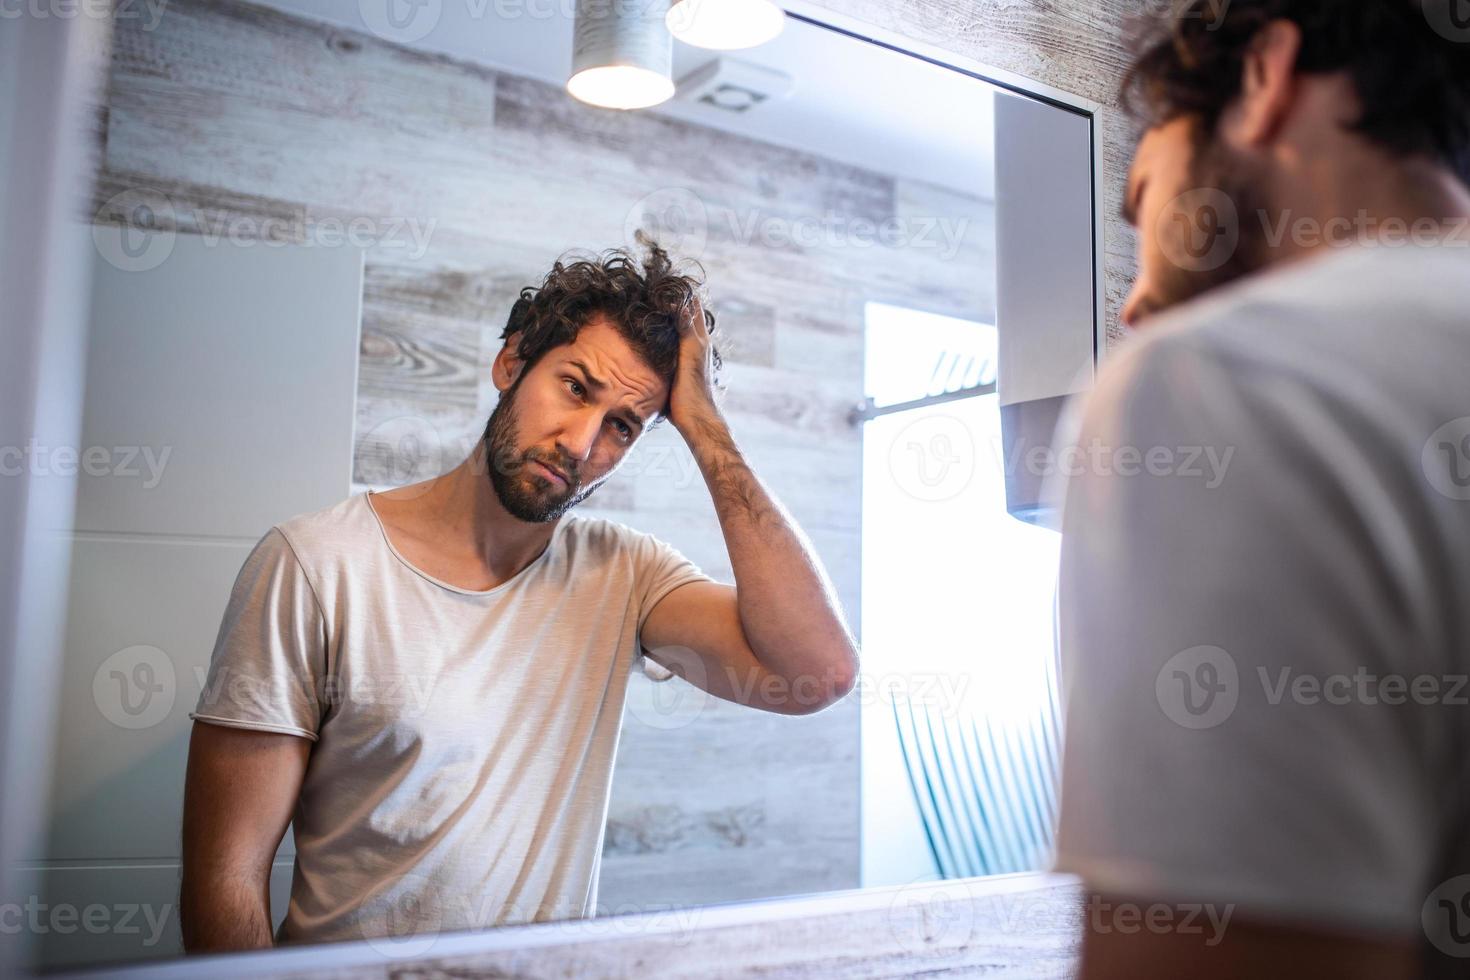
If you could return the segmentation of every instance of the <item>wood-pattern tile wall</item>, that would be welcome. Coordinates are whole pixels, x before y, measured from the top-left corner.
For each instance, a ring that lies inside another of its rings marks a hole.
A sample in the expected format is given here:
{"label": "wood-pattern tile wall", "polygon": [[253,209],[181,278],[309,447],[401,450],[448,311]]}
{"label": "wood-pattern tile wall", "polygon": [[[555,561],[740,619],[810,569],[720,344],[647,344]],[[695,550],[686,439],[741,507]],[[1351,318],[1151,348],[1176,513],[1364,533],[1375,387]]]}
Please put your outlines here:
{"label": "wood-pattern tile wall", "polygon": [[[95,220],[137,220],[129,203],[145,195],[157,225],[239,241],[326,240],[354,227],[375,243],[368,251],[358,398],[357,482],[374,485],[410,482],[449,468],[466,455],[495,400],[486,369],[516,290],[539,279],[563,249],[624,244],[629,229],[677,204],[697,206],[707,220],[674,228],[670,245],[697,254],[710,275],[712,304],[730,337],[727,412],[756,469],[794,514],[821,552],[855,632],[860,609],[861,438],[846,416],[863,394],[862,305],[872,299],[985,321],[994,316],[993,204],[973,197],[648,114],[613,114],[573,104],[557,87],[421,53],[243,3],[178,0],[153,32],[118,23]],[[814,717],[782,718],[713,701],[672,711],[662,701],[683,682],[658,685],[636,676],[618,759],[599,899],[608,912],[855,887],[858,880],[858,705],[853,697]],[[706,490],[672,428],[651,433],[582,511],[619,520],[666,538],[717,578],[732,574]],[[944,219],[958,236],[953,250],[918,245],[802,244],[740,230],[832,219],[843,222]],[[262,379],[262,397],[290,397]]]}

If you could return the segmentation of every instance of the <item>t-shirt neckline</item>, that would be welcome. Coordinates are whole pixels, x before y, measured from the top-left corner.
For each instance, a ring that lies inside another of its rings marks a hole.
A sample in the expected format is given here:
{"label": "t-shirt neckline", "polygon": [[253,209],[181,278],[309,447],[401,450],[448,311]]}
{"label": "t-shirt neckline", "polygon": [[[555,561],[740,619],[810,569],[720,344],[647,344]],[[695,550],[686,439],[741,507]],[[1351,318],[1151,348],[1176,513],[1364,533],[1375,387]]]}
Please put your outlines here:
{"label": "t-shirt neckline", "polygon": [[397,561],[416,575],[444,589],[461,595],[486,597],[498,594],[519,582],[546,560],[557,541],[567,518],[559,520],[546,546],[539,555],[508,580],[488,590],[473,590],[460,587],[437,578],[407,560],[394,545],[381,518],[368,498],[379,491],[368,489],[361,495],[363,504],[371,515],[378,529],[382,542]]}

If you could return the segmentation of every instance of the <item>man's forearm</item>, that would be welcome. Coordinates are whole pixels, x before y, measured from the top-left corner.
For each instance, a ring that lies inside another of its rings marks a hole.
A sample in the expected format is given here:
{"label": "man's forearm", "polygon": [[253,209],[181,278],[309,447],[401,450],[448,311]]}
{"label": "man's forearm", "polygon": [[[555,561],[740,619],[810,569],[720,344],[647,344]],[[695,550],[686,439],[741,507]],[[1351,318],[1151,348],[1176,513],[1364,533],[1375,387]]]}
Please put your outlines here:
{"label": "man's forearm", "polygon": [[764,667],[792,683],[815,684],[835,697],[846,693],[855,681],[858,667],[857,653],[827,574],[805,534],[753,472],[718,413],[696,419],[684,434],[712,496],[734,572],[741,623],[749,645]]}
{"label": "man's forearm", "polygon": [[185,875],[180,897],[180,922],[185,951],[192,954],[270,948],[274,945],[270,922],[268,878],[191,873]]}

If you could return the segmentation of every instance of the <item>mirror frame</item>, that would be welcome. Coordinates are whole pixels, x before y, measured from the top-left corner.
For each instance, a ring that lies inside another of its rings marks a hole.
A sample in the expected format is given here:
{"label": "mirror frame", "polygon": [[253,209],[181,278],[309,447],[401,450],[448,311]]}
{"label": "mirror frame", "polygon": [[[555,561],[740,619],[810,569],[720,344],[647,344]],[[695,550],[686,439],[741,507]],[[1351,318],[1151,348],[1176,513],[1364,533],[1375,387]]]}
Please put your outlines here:
{"label": "mirror frame", "polygon": [[[0,213],[8,217],[1,241],[5,256],[35,254],[2,277],[21,314],[53,309],[6,328],[12,351],[23,351],[0,374],[14,381],[1,401],[9,418],[80,431],[81,390],[64,369],[82,354],[59,355],[55,349],[86,335],[85,294],[91,259],[77,262],[68,235],[59,233],[48,251],[38,250],[27,228],[67,226],[76,212],[64,182],[91,162],[80,132],[60,132],[88,113],[107,62],[62,55],[106,53],[106,28],[95,21],[25,18],[0,38],[0,53],[24,55],[0,60],[0,67],[38,69],[29,75],[54,84],[32,86],[31,110],[0,111],[0,156],[20,178],[0,191]],[[67,583],[67,562],[37,551],[35,517],[70,508],[28,500],[25,480],[0,488],[0,542],[9,571],[0,582],[0,611],[17,611],[13,624],[0,635],[0,773],[4,777],[5,831],[0,837],[0,897],[25,894],[31,878],[19,859],[26,830],[45,825],[47,793],[53,711],[37,694],[55,688],[61,663],[22,656],[21,649],[60,649],[64,636],[64,604],[54,598],[41,608],[25,609],[21,601]],[[116,977],[122,980],[181,980],[204,973],[217,977],[341,970],[359,966],[427,962],[453,955],[667,935],[667,913],[651,913],[443,934],[423,956],[392,957],[366,940],[205,957],[186,957],[48,974],[57,977]],[[1082,115],[1089,122],[1092,180],[1094,365],[1106,359],[1104,164],[1100,126],[1102,104],[829,9],[812,0],[780,0],[791,19],[957,72],[1005,91]],[[898,902],[904,889],[879,886],[812,895],[695,906],[700,930],[783,921],[798,916],[859,912]],[[925,895],[991,896],[1072,884],[1068,876],[1038,874],[957,879],[936,883]],[[0,935],[0,974],[23,975],[25,935]]]}

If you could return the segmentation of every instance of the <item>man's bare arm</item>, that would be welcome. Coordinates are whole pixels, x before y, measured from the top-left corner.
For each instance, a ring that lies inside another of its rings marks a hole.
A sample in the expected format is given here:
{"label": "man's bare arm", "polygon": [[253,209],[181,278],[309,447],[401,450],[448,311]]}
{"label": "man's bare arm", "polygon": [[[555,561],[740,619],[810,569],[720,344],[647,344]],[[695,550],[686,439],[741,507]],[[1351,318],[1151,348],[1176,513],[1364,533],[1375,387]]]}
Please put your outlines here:
{"label": "man's bare arm", "polygon": [[733,689],[750,692],[773,678],[792,692],[808,691],[800,707],[792,698],[759,697],[759,707],[795,713],[816,710],[849,693],[857,679],[858,655],[827,574],[806,536],[751,470],[714,401],[711,373],[711,343],[702,308],[694,301],[684,324],[677,376],[670,399],[670,420],[690,447],[711,494],[736,579],[735,588],[686,586],[673,591],[651,612],[645,624],[645,644],[659,661],[658,645],[690,647],[707,661],[706,674],[722,674]]}
{"label": "man's bare arm", "polygon": [[186,778],[183,824],[183,879],[180,900],[180,916],[185,950],[191,953],[270,948],[273,944],[269,898],[270,866],[292,816],[313,744],[307,738],[195,722],[192,730]]}

